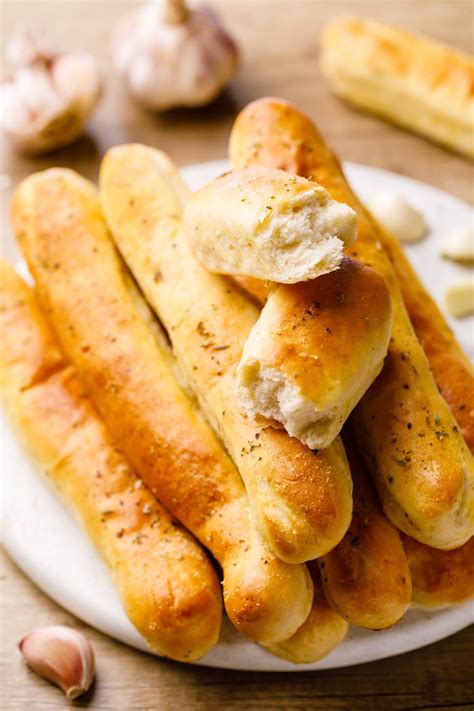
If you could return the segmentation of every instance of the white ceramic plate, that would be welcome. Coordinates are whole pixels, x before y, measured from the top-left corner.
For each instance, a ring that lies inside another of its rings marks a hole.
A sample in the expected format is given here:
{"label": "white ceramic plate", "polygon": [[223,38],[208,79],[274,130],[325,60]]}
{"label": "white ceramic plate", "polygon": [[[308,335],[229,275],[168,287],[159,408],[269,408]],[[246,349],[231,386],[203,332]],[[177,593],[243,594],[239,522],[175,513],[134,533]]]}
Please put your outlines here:
{"label": "white ceramic plate", "polygon": [[[57,499],[23,454],[2,416],[1,429],[3,482],[2,511],[4,544],[9,555],[40,588],[59,604],[92,626],[132,647],[147,651],[146,644],[126,618],[105,567],[79,526]],[[206,666],[243,670],[286,671],[337,668],[384,658],[412,650],[444,638],[471,624],[474,619],[474,607],[472,603],[460,607],[434,612],[411,610],[397,626],[382,633],[353,628],[344,642],[322,661],[314,664],[296,666],[274,657],[240,635],[225,620],[219,644],[199,662]],[[349,178],[363,199],[373,190],[394,189],[405,195],[413,205],[422,210],[430,225],[430,235],[426,240],[409,248],[410,257],[441,305],[444,287],[465,272],[463,268],[440,259],[439,254],[443,237],[455,227],[468,224],[474,214],[467,205],[440,191],[402,176],[349,163],[346,167]],[[229,167],[225,160],[185,168],[182,173],[194,189]],[[467,349],[472,353],[473,320],[451,321],[452,327]]]}

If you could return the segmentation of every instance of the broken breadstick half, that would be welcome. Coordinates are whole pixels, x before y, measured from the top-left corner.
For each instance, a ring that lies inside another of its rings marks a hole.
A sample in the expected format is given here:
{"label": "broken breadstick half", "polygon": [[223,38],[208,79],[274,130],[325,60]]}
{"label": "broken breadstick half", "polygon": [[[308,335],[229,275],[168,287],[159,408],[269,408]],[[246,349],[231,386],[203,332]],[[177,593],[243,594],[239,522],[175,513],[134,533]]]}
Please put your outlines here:
{"label": "broken breadstick half", "polygon": [[312,449],[324,449],[335,439],[351,411],[381,371],[390,338],[392,317],[391,301],[385,281],[372,269],[346,256],[338,269],[317,279],[294,285],[277,285],[270,295],[246,342],[238,370],[238,393],[243,409],[254,416],[258,415],[281,423],[290,435],[297,438]]}
{"label": "broken breadstick half", "polygon": [[309,280],[336,269],[342,261],[344,248],[353,243],[356,235],[356,215],[350,207],[332,199],[327,191],[315,182],[273,168],[250,168],[222,175],[193,194],[184,211],[185,228],[195,255],[209,271],[225,274],[251,276],[261,279],[288,284]]}

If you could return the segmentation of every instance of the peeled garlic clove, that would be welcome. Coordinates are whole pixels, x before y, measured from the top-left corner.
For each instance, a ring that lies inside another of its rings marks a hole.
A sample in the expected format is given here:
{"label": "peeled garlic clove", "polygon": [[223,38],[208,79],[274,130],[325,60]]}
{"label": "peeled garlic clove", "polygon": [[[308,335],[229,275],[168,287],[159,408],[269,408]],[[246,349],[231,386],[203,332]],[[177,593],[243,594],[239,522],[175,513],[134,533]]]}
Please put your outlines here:
{"label": "peeled garlic clove", "polygon": [[466,227],[464,228],[460,228],[451,233],[446,240],[445,245],[442,252],[442,256],[453,261],[468,262],[474,261],[474,227]]}
{"label": "peeled garlic clove", "polygon": [[69,627],[53,625],[35,629],[23,638],[19,644],[19,648],[28,665],[37,673],[61,688],[69,699],[74,699],[87,691],[92,683],[95,671],[95,662],[92,647],[82,633]]}
{"label": "peeled garlic clove", "polygon": [[474,279],[470,279],[468,280],[464,280],[450,286],[445,293],[445,300],[447,309],[450,315],[454,317],[459,318],[474,314]]}
{"label": "peeled garlic clove", "polygon": [[160,3],[154,2],[144,6],[120,22],[114,35],[113,52],[114,63],[132,96],[146,107],[155,110],[166,110],[177,106],[188,107],[204,105],[213,100],[229,82],[237,68],[238,51],[235,44],[223,28],[214,12],[206,7],[188,7],[183,0],[166,0]]}
{"label": "peeled garlic clove", "polygon": [[399,241],[407,243],[412,243],[417,241],[424,237],[427,231],[427,226],[423,215],[411,205],[408,202],[403,196],[395,192],[387,191],[381,191],[374,194],[366,201],[367,207],[376,219],[384,228],[395,236]]}
{"label": "peeled garlic clove", "polygon": [[0,87],[0,101],[3,107],[0,117],[0,127],[19,150],[29,153],[38,154],[73,142],[80,134],[86,121],[97,103],[101,92],[101,79],[94,57],[84,53],[58,53],[50,49],[43,38],[36,38],[29,34],[23,34],[12,39],[7,49],[7,55],[16,68],[12,76],[3,81]]}

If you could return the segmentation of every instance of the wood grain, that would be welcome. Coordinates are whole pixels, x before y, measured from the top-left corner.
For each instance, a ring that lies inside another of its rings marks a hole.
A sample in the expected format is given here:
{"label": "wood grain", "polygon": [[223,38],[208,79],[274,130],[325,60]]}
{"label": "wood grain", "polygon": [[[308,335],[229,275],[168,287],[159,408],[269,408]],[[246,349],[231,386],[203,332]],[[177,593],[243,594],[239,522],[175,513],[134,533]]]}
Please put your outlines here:
{"label": "wood grain", "polygon": [[[17,255],[8,227],[7,212],[12,188],[27,174],[54,165],[68,166],[95,180],[100,158],[111,145],[135,140],[162,148],[181,165],[225,157],[229,131],[237,111],[251,100],[263,95],[278,95],[295,102],[313,118],[342,158],[416,177],[466,200],[473,200],[474,169],[467,161],[421,139],[352,110],[330,95],[317,67],[318,39],[322,24],[339,13],[355,13],[399,24],[411,30],[422,31],[466,51],[472,51],[473,5],[465,0],[348,1],[292,0],[223,0],[212,2],[239,40],[243,51],[243,68],[227,92],[209,108],[192,111],[173,111],[161,116],[147,114],[130,102],[111,73],[108,51],[110,30],[115,20],[137,3],[106,0],[3,1],[2,8],[3,41],[20,21],[44,27],[66,48],[87,48],[95,53],[107,78],[106,92],[85,136],[70,147],[38,159],[19,158],[2,144],[1,172],[12,184],[2,190],[4,250],[9,259]],[[29,708],[47,711],[72,706],[118,711],[158,709],[271,711],[404,709],[473,709],[474,681],[470,666],[474,645],[474,630],[467,630],[434,645],[400,657],[341,670],[291,674],[268,674],[233,672],[180,665],[143,655],[107,638],[69,615],[36,589],[8,559],[4,559],[1,580],[1,641],[0,674],[2,709],[20,711]],[[59,622],[84,628],[96,651],[98,664],[97,684],[84,700],[69,705],[58,691],[26,669],[15,646],[22,635],[33,626]]]}

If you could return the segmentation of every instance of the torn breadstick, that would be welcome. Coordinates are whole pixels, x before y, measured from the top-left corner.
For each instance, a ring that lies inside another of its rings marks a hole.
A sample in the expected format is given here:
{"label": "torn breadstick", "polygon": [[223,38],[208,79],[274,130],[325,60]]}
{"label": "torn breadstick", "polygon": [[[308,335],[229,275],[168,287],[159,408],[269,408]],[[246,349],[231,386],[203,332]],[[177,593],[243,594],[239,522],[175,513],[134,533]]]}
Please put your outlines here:
{"label": "torn breadstick", "polygon": [[344,534],[350,522],[352,506],[350,474],[342,445],[338,439],[326,450],[313,452],[283,431],[260,423],[242,413],[236,395],[236,371],[245,341],[259,314],[258,309],[242,291],[225,278],[206,271],[192,255],[180,217],[177,197],[161,168],[162,154],[146,146],[131,145],[113,148],[104,158],[100,178],[101,197],[105,215],[115,241],[148,300],[164,324],[189,385],[196,394],[206,415],[225,443],[244,480],[255,519],[274,553],[290,563],[315,558],[334,547]]}
{"label": "torn breadstick", "polygon": [[438,391],[424,353],[408,317],[395,273],[380,241],[380,235],[374,222],[357,199],[348,185],[336,158],[328,148],[310,120],[285,101],[277,99],[263,99],[248,106],[237,118],[230,140],[230,155],[235,169],[256,165],[283,168],[291,172],[308,175],[326,188],[333,197],[353,206],[358,214],[358,239],[347,251],[348,256],[357,257],[377,271],[385,280],[389,288],[394,311],[392,336],[383,371],[355,409],[353,418],[366,460],[374,475],[385,512],[395,525],[409,535],[433,547],[448,549],[460,546],[471,537],[474,527],[474,465],[473,460],[446,402]]}
{"label": "torn breadstick", "polygon": [[340,265],[344,248],[353,243],[356,235],[356,216],[352,209],[332,199],[322,187],[308,180],[274,169],[251,168],[222,175],[192,194],[185,207],[183,216],[186,232],[195,256],[209,271],[222,274],[248,276],[288,284],[309,280],[332,271]]}
{"label": "torn breadstick", "polygon": [[241,404],[252,416],[262,416],[279,421],[291,436],[296,437],[313,450],[328,447],[341,430],[350,413],[381,371],[391,333],[392,311],[389,293],[384,281],[376,272],[357,261],[346,257],[337,270],[310,281],[288,285],[277,285],[268,298],[256,323],[247,339],[239,366],[238,390]]}

